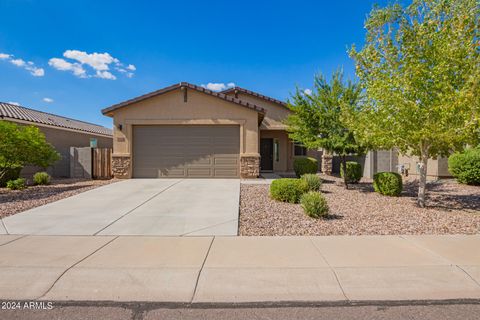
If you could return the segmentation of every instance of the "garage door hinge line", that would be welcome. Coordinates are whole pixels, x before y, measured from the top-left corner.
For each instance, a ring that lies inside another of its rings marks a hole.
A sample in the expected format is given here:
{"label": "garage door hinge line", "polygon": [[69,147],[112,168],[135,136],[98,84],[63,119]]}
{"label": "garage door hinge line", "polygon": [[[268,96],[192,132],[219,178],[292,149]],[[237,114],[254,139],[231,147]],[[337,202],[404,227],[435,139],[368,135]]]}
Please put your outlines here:
{"label": "garage door hinge line", "polygon": [[93,234],[93,235],[97,235],[101,232],[108,228],[118,221],[131,213],[140,207],[152,200],[159,195],[164,192],[183,181],[184,180],[180,180],[176,182],[163,189],[149,198],[145,201],[134,208],[130,210],[109,224]]}

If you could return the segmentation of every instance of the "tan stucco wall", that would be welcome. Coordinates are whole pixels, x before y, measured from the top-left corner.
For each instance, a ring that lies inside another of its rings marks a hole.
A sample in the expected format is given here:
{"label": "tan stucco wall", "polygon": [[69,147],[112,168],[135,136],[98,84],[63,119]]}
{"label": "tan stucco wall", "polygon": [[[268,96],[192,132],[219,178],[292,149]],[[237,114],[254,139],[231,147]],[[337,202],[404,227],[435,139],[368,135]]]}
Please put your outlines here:
{"label": "tan stucco wall", "polygon": [[[427,176],[434,178],[439,178],[450,177],[452,176],[448,170],[448,159],[440,157],[437,159],[429,159],[427,166]],[[409,166],[409,175],[419,175],[416,169],[417,163],[419,161],[418,157],[402,155],[398,155],[398,165],[406,165],[407,169]]]}
{"label": "tan stucco wall", "polygon": [[[250,102],[265,109],[266,110],[266,114],[261,126],[260,129],[273,129],[277,130],[282,129],[287,129],[283,122],[290,113],[291,111],[285,107],[275,103],[247,94],[242,93],[238,93],[238,99]],[[233,91],[230,95],[234,95]]]}
{"label": "tan stucco wall", "polygon": [[[258,113],[251,109],[193,90],[187,90],[187,102],[184,102],[184,93],[179,89],[177,90],[134,103],[126,107],[114,111],[114,155],[131,156],[133,125],[196,125],[239,125],[241,153],[245,155],[253,154],[258,155]],[[122,125],[122,130],[117,129]]]}
{"label": "tan stucco wall", "polygon": [[[55,148],[60,154],[62,158],[51,167],[47,168],[47,172],[54,177],[68,177],[70,173],[70,164],[69,160],[70,154],[70,147],[86,147],[90,146],[90,138],[97,138],[97,146],[100,148],[112,148],[112,137],[101,136],[77,131],[72,131],[37,125],[35,125],[40,131],[44,133],[47,141],[55,147]],[[21,174],[23,177],[30,178],[35,173],[44,169],[32,166],[27,166],[22,170]],[[25,123],[17,123],[23,125],[29,125]]]}

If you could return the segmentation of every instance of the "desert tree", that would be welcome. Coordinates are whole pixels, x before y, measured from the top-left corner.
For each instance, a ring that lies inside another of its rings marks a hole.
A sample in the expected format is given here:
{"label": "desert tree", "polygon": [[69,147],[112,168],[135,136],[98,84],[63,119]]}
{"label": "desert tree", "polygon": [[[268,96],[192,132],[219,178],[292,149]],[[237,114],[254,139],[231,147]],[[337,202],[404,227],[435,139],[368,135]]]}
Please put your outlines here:
{"label": "desert tree", "polygon": [[461,150],[468,144],[477,144],[479,139],[480,73],[480,31],[479,4],[478,0],[414,0],[408,7],[395,4],[382,8],[375,7],[365,22],[366,40],[361,50],[353,46],[350,53],[356,64],[356,72],[365,91],[366,101],[362,106],[355,123],[355,131],[357,135],[377,148],[398,148],[401,153],[419,157],[419,174],[418,205],[424,208],[425,200],[428,159],[440,156],[448,156],[451,152]]}

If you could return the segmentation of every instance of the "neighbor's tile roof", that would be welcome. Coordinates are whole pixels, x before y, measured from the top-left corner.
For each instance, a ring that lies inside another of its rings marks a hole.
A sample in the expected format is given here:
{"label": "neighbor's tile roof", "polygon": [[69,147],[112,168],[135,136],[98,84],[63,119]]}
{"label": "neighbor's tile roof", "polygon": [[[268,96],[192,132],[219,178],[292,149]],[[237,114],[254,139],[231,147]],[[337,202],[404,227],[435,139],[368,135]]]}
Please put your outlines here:
{"label": "neighbor's tile roof", "polygon": [[147,99],[151,97],[163,94],[183,87],[186,88],[191,89],[228,101],[259,112],[263,116],[265,113],[265,109],[252,103],[240,100],[233,97],[220,92],[215,92],[204,88],[200,86],[194,85],[186,82],[183,82],[167,87],[161,89],[126,101],[119,103],[107,108],[103,109],[102,112],[105,115],[111,112],[131,104],[137,102]]}
{"label": "neighbor's tile roof", "polygon": [[283,101],[270,97],[264,95],[250,90],[245,89],[241,87],[236,86],[222,91],[220,93],[229,94],[236,91],[256,97],[264,100],[278,104],[282,106],[287,107],[287,104]]}
{"label": "neighbor's tile roof", "polygon": [[40,124],[48,125],[63,128],[76,130],[95,134],[112,135],[112,130],[102,126],[68,118],[23,107],[7,103],[0,102],[0,119],[14,119]]}

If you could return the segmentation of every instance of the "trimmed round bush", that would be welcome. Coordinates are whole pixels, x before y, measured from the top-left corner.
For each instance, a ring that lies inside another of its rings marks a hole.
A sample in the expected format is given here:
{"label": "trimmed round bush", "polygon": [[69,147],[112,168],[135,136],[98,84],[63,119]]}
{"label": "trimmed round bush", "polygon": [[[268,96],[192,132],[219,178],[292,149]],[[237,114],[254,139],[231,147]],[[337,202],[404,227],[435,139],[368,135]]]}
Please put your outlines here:
{"label": "trimmed round bush", "polygon": [[36,172],[33,177],[33,181],[35,185],[47,185],[49,184],[51,179],[50,175],[46,172]]}
{"label": "trimmed round bush", "polygon": [[456,153],[450,156],[448,160],[448,167],[450,172],[456,179],[459,183],[473,185],[480,185],[480,147],[467,149],[461,153]]}
{"label": "trimmed round bush", "polygon": [[303,181],[304,179],[307,184],[310,192],[311,191],[319,191],[321,187],[322,183],[322,181],[320,177],[318,175],[314,174],[303,174],[301,178]]}
{"label": "trimmed round bush", "polygon": [[[348,161],[346,162],[347,182],[350,183],[358,183],[362,177],[362,169],[360,164],[356,162],[352,161]],[[343,163],[341,164],[340,173],[341,177],[344,178],[344,174]]]}
{"label": "trimmed round bush", "polygon": [[6,186],[7,186],[8,189],[13,190],[21,190],[26,188],[26,179],[22,178],[18,178],[18,179],[8,181]]}
{"label": "trimmed round bush", "polygon": [[401,175],[395,172],[381,172],[374,174],[373,181],[373,186],[375,191],[383,195],[390,196],[399,196],[403,189],[403,184]]}
{"label": "trimmed round bush", "polygon": [[305,174],[315,174],[318,170],[318,162],[315,158],[309,157],[297,157],[294,159],[294,163],[293,165],[296,176],[299,177],[303,176]]}
{"label": "trimmed round bush", "polygon": [[272,181],[270,188],[270,196],[274,199],[280,201],[292,203],[298,203],[302,195],[306,192],[308,192],[308,186],[305,180],[299,179],[283,178]]}
{"label": "trimmed round bush", "polygon": [[7,182],[11,180],[15,180],[19,178],[22,167],[14,167],[7,169],[7,170],[5,174],[0,180],[0,187],[6,187]]}
{"label": "trimmed round bush", "polygon": [[306,193],[301,196],[300,202],[302,207],[307,215],[313,218],[327,217],[329,210],[327,202],[325,198],[321,193],[313,191],[309,191],[311,192]]}

